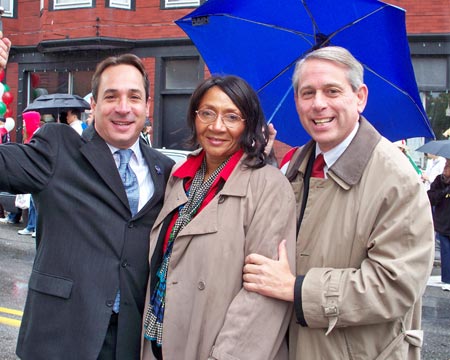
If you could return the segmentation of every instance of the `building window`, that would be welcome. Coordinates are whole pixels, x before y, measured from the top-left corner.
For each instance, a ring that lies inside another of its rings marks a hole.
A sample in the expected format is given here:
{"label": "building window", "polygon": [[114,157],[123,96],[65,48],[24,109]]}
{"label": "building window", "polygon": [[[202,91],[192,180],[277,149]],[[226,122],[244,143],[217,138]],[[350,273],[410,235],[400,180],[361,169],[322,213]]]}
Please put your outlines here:
{"label": "building window", "polygon": [[196,7],[200,5],[201,1],[199,0],[162,0],[162,7],[166,9],[177,8]]}
{"label": "building window", "polygon": [[448,88],[447,79],[448,78],[447,71],[449,66],[448,63],[450,60],[445,57],[413,57],[412,60],[415,75],[418,86],[420,90],[443,90]]}
{"label": "building window", "polygon": [[64,9],[81,8],[92,7],[92,1],[94,0],[53,0],[53,10],[60,10]]}
{"label": "building window", "polygon": [[165,90],[182,89],[194,89],[199,81],[199,65],[198,59],[173,59],[165,61]]}
{"label": "building window", "polygon": [[2,16],[7,17],[13,17],[14,9],[14,0],[2,0],[1,3],[2,8],[3,6],[4,12]]}
{"label": "building window", "polygon": [[425,105],[426,111],[437,140],[448,139],[448,133],[444,134],[450,127],[450,94],[446,91],[426,91],[421,93],[425,98]]}
{"label": "building window", "polygon": [[107,7],[117,8],[130,10],[133,6],[132,4],[132,0],[107,0]]}
{"label": "building window", "polygon": [[[27,100],[28,105],[38,97],[46,94],[65,93],[75,94],[85,98],[91,91],[91,84],[90,82],[93,74],[93,70],[85,71],[69,71],[66,70],[62,71],[48,71],[28,72],[28,88],[29,90]],[[54,118],[57,119],[58,114],[54,113]]]}

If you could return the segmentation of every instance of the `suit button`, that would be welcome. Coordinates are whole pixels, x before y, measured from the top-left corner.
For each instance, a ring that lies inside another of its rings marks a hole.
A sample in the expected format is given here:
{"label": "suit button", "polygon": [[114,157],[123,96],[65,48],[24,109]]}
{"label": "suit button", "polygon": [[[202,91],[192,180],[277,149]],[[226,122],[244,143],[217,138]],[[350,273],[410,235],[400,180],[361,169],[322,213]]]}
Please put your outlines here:
{"label": "suit button", "polygon": [[125,268],[130,264],[126,261],[128,260],[124,260],[121,265],[124,269]]}
{"label": "suit button", "polygon": [[206,286],[206,283],[203,281],[199,281],[198,284],[198,289],[200,290],[204,290]]}
{"label": "suit button", "polygon": [[135,226],[136,225],[132,222],[131,221],[128,225],[128,228],[134,228]]}
{"label": "suit button", "polygon": [[114,301],[112,300],[107,300],[106,302],[106,306],[111,307],[114,305]]}

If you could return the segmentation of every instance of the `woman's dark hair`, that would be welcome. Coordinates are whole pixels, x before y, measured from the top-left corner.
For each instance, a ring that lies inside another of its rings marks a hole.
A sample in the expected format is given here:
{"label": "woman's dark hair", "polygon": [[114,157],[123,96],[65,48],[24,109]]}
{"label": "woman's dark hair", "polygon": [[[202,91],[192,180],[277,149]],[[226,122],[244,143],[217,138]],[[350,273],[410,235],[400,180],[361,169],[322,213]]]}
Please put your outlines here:
{"label": "woman's dark hair", "polygon": [[92,78],[91,84],[92,92],[92,96],[95,102],[97,101],[99,87],[100,85],[101,76],[106,69],[112,66],[125,65],[130,65],[135,67],[142,75],[143,79],[143,83],[145,91],[146,101],[149,97],[150,82],[146,71],[144,65],[138,56],[131,54],[123,54],[118,56],[112,56],[105,59],[97,65],[96,70]]}
{"label": "woman's dark hair", "polygon": [[229,75],[227,76],[213,76],[202,81],[197,87],[192,95],[188,109],[187,118],[187,124],[191,131],[191,135],[188,141],[190,145],[197,146],[197,135],[195,127],[196,111],[202,99],[208,90],[216,86],[222,90],[232,101],[242,114],[242,118],[245,119],[245,129],[239,141],[241,147],[247,156],[245,163],[246,166],[254,168],[263,167],[266,163],[266,156],[264,151],[268,140],[265,135],[268,131],[265,118],[258,96],[251,86],[243,79],[236,76]]}

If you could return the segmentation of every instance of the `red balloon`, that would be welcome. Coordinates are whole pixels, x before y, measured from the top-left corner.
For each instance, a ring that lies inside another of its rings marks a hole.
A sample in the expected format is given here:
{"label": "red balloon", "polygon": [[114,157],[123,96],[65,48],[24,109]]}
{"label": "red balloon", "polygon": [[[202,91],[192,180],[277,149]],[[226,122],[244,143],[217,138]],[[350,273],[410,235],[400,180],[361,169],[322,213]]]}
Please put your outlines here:
{"label": "red balloon", "polygon": [[33,88],[37,88],[38,87],[40,82],[40,78],[38,74],[34,73],[31,73],[31,85]]}
{"label": "red balloon", "polygon": [[12,93],[8,91],[7,91],[3,93],[2,100],[6,105],[8,105],[12,103],[14,99],[14,97]]}
{"label": "red balloon", "polygon": [[4,115],[5,118],[12,117],[13,114],[12,109],[11,110],[8,106]]}
{"label": "red balloon", "polygon": [[0,69],[0,82],[3,81],[5,74],[4,69]]}

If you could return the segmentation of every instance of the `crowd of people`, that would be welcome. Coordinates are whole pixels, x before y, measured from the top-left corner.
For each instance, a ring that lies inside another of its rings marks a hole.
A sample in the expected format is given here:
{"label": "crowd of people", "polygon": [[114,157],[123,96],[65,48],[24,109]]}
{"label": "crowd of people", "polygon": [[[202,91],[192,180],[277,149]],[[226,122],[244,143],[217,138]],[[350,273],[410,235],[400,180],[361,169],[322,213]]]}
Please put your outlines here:
{"label": "crowd of people", "polygon": [[[149,80],[141,59],[131,54],[109,57],[98,64],[92,79],[91,109],[95,121],[80,135],[64,124],[47,124],[34,134],[30,143],[0,146],[0,190],[15,193],[31,193],[38,210],[36,252],[16,351],[20,359],[142,359],[187,360],[210,359],[419,359],[423,338],[421,330],[421,300],[434,261],[434,229],[430,203],[423,185],[407,158],[362,116],[368,97],[361,64],[344,48],[329,46],[312,51],[297,63],[293,77],[294,99],[300,121],[312,140],[288,154],[285,176],[269,162],[275,130],[268,127],[257,94],[244,79],[234,76],[211,76],[200,83],[193,93],[186,113],[191,143],[199,148],[179,165],[149,146],[141,134],[150,114]],[[5,68],[11,43],[4,37],[0,42],[0,66]]]}

